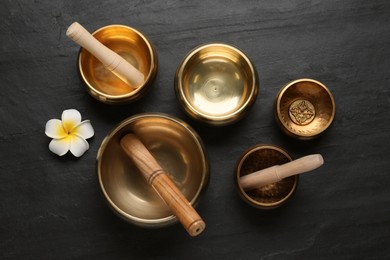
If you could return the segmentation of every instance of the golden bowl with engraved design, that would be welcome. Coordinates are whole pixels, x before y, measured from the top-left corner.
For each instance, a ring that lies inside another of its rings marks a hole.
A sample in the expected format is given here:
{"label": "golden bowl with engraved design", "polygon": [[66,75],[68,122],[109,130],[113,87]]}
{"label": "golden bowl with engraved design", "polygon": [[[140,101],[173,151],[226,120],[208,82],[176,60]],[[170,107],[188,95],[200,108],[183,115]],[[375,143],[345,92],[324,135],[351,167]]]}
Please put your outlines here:
{"label": "golden bowl with engraved design", "polygon": [[186,112],[193,118],[207,124],[219,126],[233,123],[241,119],[248,111],[255,101],[257,96],[259,86],[257,73],[254,66],[247,56],[241,51],[235,47],[226,44],[218,43],[213,43],[200,46],[188,53],[179,66],[176,72],[175,81],[175,88],[177,99]]}
{"label": "golden bowl with engraved design", "polygon": [[335,102],[332,94],[326,86],[320,82],[312,79],[299,79],[290,82],[281,89],[276,98],[274,104],[274,112],[275,118],[282,131],[289,135],[298,139],[307,140],[317,137],[323,133],[331,124],[335,115]]}

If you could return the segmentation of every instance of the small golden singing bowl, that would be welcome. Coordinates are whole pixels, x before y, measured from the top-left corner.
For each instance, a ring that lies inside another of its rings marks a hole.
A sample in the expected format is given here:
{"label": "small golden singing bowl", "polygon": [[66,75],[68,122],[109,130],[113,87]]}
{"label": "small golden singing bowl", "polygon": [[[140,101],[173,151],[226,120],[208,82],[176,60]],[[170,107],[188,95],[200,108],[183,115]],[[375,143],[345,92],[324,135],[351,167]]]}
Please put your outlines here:
{"label": "small golden singing bowl", "polygon": [[259,87],[258,78],[255,68],[247,56],[242,52],[236,48],[229,45],[217,43],[213,43],[198,47],[187,54],[178,68],[175,77],[175,89],[177,98],[184,110],[192,117],[200,121],[213,125],[226,125],[237,121],[243,117],[256,100]]}
{"label": "small golden singing bowl", "polygon": [[311,79],[299,79],[289,83],[282,88],[276,98],[274,105],[274,111],[276,120],[283,132],[293,137],[305,140],[317,137],[327,129],[331,124],[335,115],[335,104],[333,96],[327,87],[318,81]]}
{"label": "small golden singing bowl", "polygon": [[193,207],[199,202],[202,192],[207,186],[209,178],[209,165],[204,146],[199,136],[190,126],[176,118],[162,114],[147,113],[131,117],[122,122],[111,131],[102,142],[97,155],[97,170],[100,187],[106,201],[111,209],[119,216],[126,221],[141,227],[162,227],[177,222],[177,218],[172,214],[171,210],[147,182],[120,146],[120,141],[124,135],[131,133],[135,134],[149,150],[159,163],[168,173],[176,185]]}
{"label": "small golden singing bowl", "polygon": [[110,49],[117,53],[141,72],[144,74],[145,80],[143,84],[137,88],[130,86],[117,77],[110,71],[95,57],[83,48],[80,48],[78,59],[78,67],[79,73],[89,93],[95,98],[103,103],[112,104],[123,104],[132,102],[142,97],[147,91],[156,76],[158,64],[157,54],[154,48],[148,39],[141,33],[133,28],[122,25],[110,25],[99,29],[91,34],[99,41]]}
{"label": "small golden singing bowl", "polygon": [[261,209],[275,209],[285,204],[292,196],[297,189],[299,177],[298,175],[292,176],[281,180],[281,181],[251,190],[244,190],[239,183],[239,178],[248,174],[276,165],[283,164],[293,160],[288,153],[279,147],[272,145],[259,144],[250,148],[244,152],[237,162],[235,169],[235,185],[242,199],[251,206]]}

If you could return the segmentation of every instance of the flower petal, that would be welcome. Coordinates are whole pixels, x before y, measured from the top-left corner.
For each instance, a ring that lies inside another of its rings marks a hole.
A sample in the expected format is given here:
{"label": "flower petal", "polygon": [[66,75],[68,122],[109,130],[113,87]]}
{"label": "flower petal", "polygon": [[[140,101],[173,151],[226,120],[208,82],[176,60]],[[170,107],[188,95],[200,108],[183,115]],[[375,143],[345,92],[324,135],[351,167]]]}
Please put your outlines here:
{"label": "flower petal", "polygon": [[89,120],[85,120],[73,128],[71,134],[74,134],[85,139],[91,138],[94,134],[94,130]]}
{"label": "flower petal", "polygon": [[73,135],[72,133],[70,140],[71,138],[70,145],[70,150],[73,155],[77,157],[79,157],[83,155],[89,148],[89,145],[87,141],[81,137],[76,135]]}
{"label": "flower petal", "polygon": [[75,109],[67,109],[69,110],[64,110],[62,114],[62,123],[64,128],[67,133],[70,133],[73,127],[77,126],[81,121],[81,115],[79,111]]}
{"label": "flower petal", "polygon": [[50,119],[46,124],[45,129],[45,133],[48,137],[52,138],[59,139],[66,137],[68,135],[65,131],[62,124],[61,120],[57,119]]}
{"label": "flower petal", "polygon": [[60,139],[54,139],[50,142],[49,146],[49,150],[58,155],[61,156],[65,154],[69,151],[70,145],[70,138],[68,137]]}

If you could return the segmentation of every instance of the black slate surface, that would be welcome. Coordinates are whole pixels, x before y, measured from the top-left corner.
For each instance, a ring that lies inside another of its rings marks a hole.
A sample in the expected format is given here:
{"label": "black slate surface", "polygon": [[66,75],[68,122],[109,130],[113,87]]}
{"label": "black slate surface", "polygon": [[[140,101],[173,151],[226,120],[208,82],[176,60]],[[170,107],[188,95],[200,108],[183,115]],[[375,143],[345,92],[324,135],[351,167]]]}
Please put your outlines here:
{"label": "black slate surface", "polygon": [[[7,259],[308,259],[390,259],[390,160],[389,149],[390,127],[390,2],[385,0],[369,1],[353,0],[236,1],[10,1],[0,1],[0,121],[0,259]],[[205,143],[211,163],[211,174],[209,187],[197,209],[207,223],[206,231],[200,237],[190,238],[179,224],[163,229],[142,229],[123,222],[108,209],[100,194],[95,169],[95,157],[101,141],[116,124],[127,117],[144,112],[163,112],[184,120],[196,129]],[[256,103],[248,115],[237,124],[221,128],[209,127],[193,121],[178,107],[173,88],[174,73],[183,56],[197,45],[216,41],[235,45],[246,53],[256,66],[260,79],[260,91]],[[160,62],[158,75],[148,95],[136,103],[122,106],[103,105],[87,94],[77,73],[76,62],[78,47],[66,37],[65,31],[74,20],[92,31],[109,24],[123,24],[135,27],[147,35],[156,47]],[[233,169],[237,159],[246,148],[259,143],[269,143],[283,147],[295,158],[312,153],[322,153],[326,164],[312,174],[303,175],[294,198],[283,208],[270,212],[262,212],[249,207],[239,197],[233,185]],[[279,89],[288,81],[302,77],[314,78],[327,85],[335,97],[337,109],[333,126],[321,137],[312,141],[296,141],[282,134],[273,119],[272,103]],[[47,150],[50,139],[43,133],[46,122],[52,118],[60,118],[62,111],[69,108],[77,108],[85,119],[90,119],[96,132],[90,142],[90,150],[78,160],[70,155],[59,157]]]}

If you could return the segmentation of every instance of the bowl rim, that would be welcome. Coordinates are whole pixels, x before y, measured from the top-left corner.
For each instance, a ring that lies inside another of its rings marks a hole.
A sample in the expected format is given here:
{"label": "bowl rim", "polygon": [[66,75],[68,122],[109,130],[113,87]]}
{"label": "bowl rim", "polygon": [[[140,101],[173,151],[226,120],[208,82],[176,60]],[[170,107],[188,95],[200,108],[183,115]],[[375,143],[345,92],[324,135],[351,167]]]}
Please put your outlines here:
{"label": "bowl rim", "polygon": [[107,29],[114,28],[120,28],[128,30],[133,32],[139,36],[143,41],[148,48],[151,62],[148,74],[145,78],[143,84],[129,93],[118,95],[114,95],[105,93],[97,89],[86,79],[84,71],[81,62],[82,57],[84,48],[80,47],[78,54],[77,63],[78,67],[78,71],[84,83],[87,87],[89,91],[93,91],[100,101],[107,102],[114,102],[125,101],[133,96],[135,96],[145,88],[154,78],[156,74],[157,68],[157,64],[158,60],[156,51],[154,47],[148,38],[142,33],[138,30],[132,27],[126,25],[118,24],[110,24],[112,25],[107,25],[100,28],[91,33],[94,37],[98,33]]}
{"label": "bowl rim", "polygon": [[[333,95],[328,88],[322,83],[316,80],[309,78],[301,78],[289,82],[282,87],[278,93],[275,99],[275,116],[276,120],[283,131],[292,136],[301,139],[309,139],[314,138],[322,134],[332,123],[334,119],[336,111],[336,107],[335,102]],[[280,105],[281,100],[286,91],[292,86],[300,82],[310,82],[315,84],[319,86],[324,89],[327,93],[330,99],[332,106],[332,111],[330,119],[324,127],[319,131],[312,133],[306,133],[298,134],[293,131],[291,131],[282,123]]]}
{"label": "bowl rim", "polygon": [[197,133],[193,128],[183,121],[177,118],[164,113],[154,112],[148,112],[135,115],[127,118],[123,120],[112,129],[104,138],[98,150],[96,158],[96,169],[100,190],[108,205],[114,212],[118,216],[127,221],[139,226],[148,227],[166,226],[174,223],[178,221],[176,216],[172,214],[166,217],[154,219],[145,219],[134,216],[125,212],[113,202],[106,190],[102,178],[102,158],[105,150],[111,138],[117,134],[122,128],[135,121],[142,118],[154,117],[161,118],[171,121],[185,128],[196,143],[201,153],[203,169],[202,178],[198,189],[192,199],[189,201],[191,205],[195,207],[199,201],[202,194],[204,193],[209,181],[210,175],[210,168],[208,156],[205,146],[199,135]]}
{"label": "bowl rim", "polygon": [[[199,45],[188,52],[179,65],[176,71],[175,80],[175,90],[176,96],[180,103],[182,108],[191,116],[194,118],[212,125],[225,125],[237,121],[241,118],[240,115],[243,116],[255,101],[259,90],[259,84],[258,75],[255,67],[253,63],[247,55],[237,47],[233,46],[233,45],[220,42],[213,42]],[[184,93],[183,88],[183,84],[181,78],[183,78],[184,70],[187,65],[192,58],[200,51],[212,47],[222,47],[233,51],[239,54],[243,58],[250,69],[252,78],[252,83],[250,87],[250,92],[247,99],[245,101],[239,108],[227,114],[222,115],[218,116],[212,116],[197,109],[191,103]]]}
{"label": "bowl rim", "polygon": [[289,193],[283,199],[276,202],[270,203],[262,203],[255,200],[250,197],[239,184],[239,179],[242,165],[247,157],[254,152],[258,150],[267,149],[271,149],[279,152],[286,156],[291,162],[293,160],[291,156],[283,149],[277,145],[267,144],[257,144],[250,147],[243,152],[237,162],[235,167],[234,182],[239,194],[244,201],[248,204],[256,208],[268,210],[277,208],[283,205],[290,199],[297,189],[299,180],[299,175],[294,175],[294,184]]}

